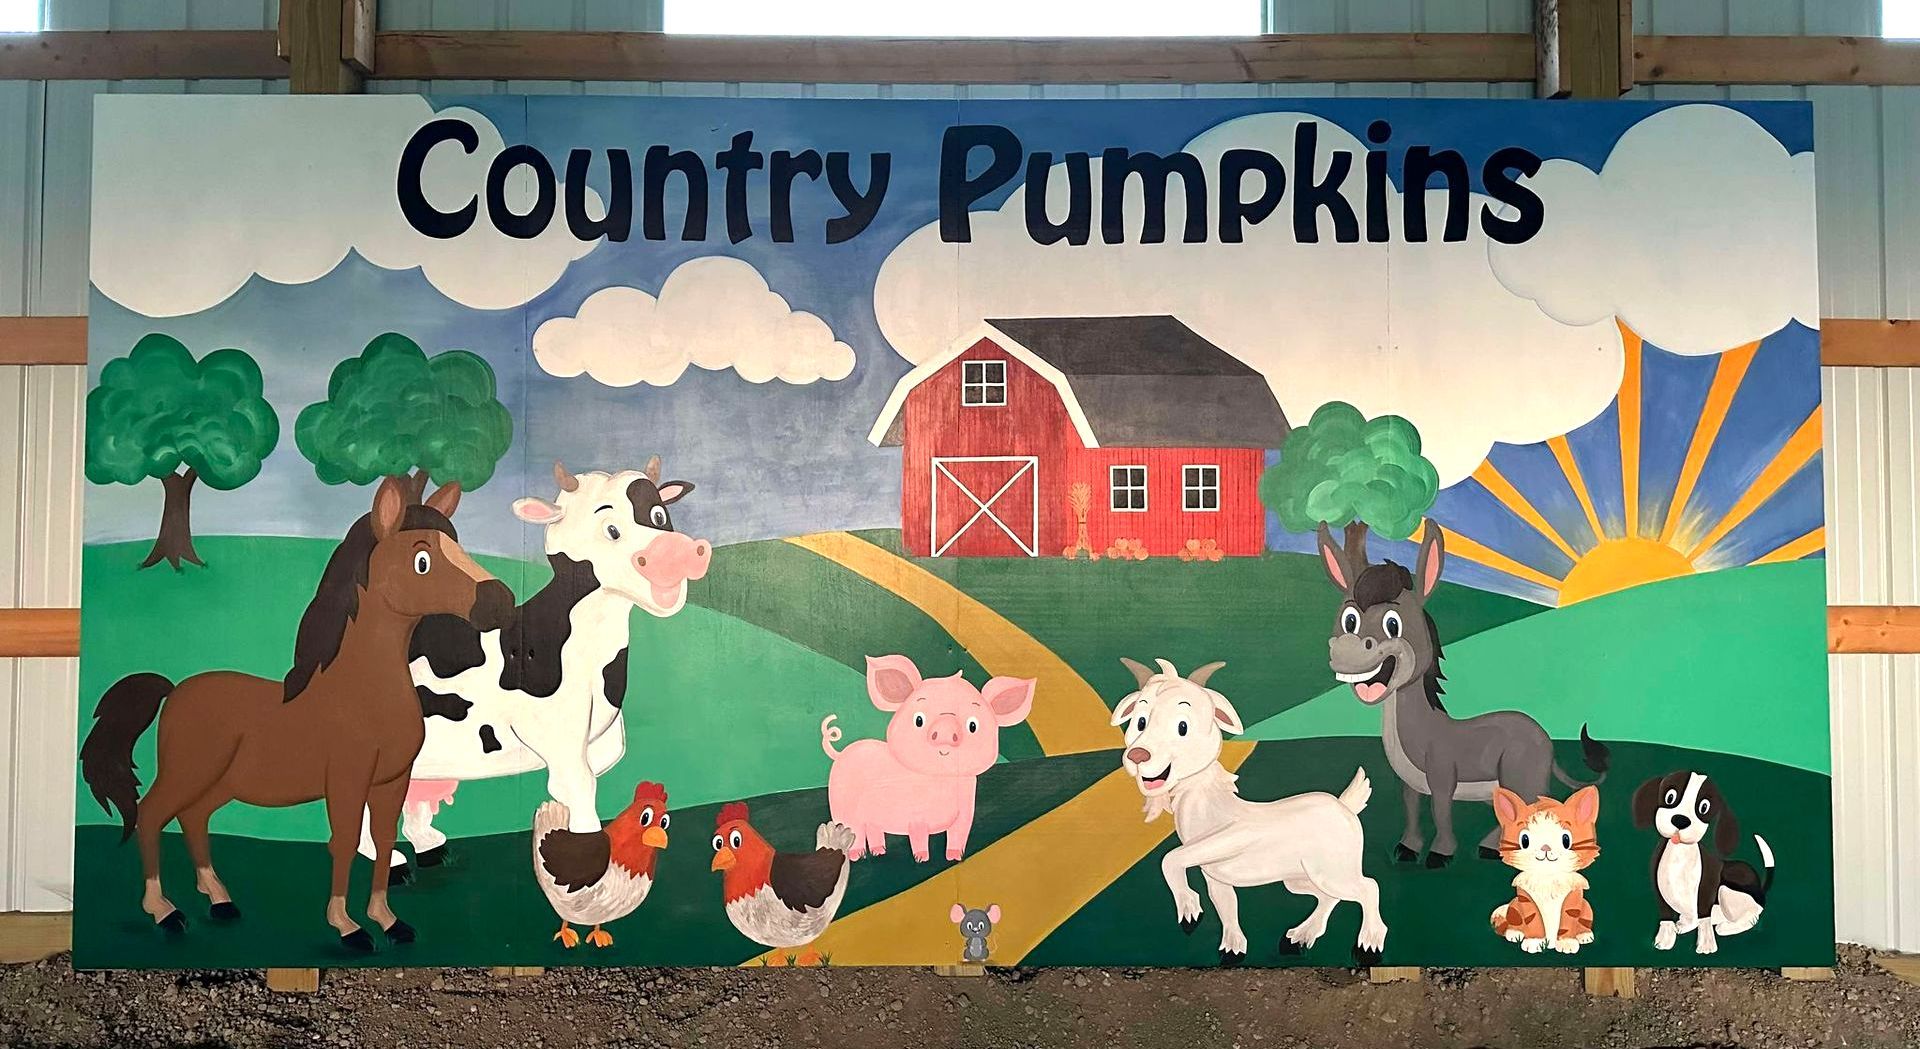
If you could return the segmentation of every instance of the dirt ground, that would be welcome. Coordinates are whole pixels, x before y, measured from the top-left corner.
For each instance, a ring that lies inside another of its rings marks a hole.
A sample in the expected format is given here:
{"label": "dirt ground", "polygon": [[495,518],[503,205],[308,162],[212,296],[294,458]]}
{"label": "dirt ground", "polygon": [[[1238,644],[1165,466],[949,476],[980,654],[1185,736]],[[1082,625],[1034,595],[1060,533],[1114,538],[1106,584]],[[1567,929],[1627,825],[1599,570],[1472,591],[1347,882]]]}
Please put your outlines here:
{"label": "dirt ground", "polygon": [[485,970],[343,970],[326,973],[317,995],[270,993],[260,971],[75,973],[65,955],[39,964],[0,967],[0,1042],[8,1046],[278,1046],[535,1047],[585,1046],[798,1047],[1117,1047],[1205,1045],[1211,1049],[1395,1049],[1399,1047],[1580,1047],[1909,1047],[1920,1045],[1920,989],[1886,973],[1865,950],[1843,947],[1833,983],[1797,983],[1757,970],[1641,971],[1636,1000],[1589,999],[1575,970],[1427,970],[1421,983],[1370,985],[1361,972],[1342,970],[995,970],[980,978],[942,978],[924,970],[551,970],[536,976],[497,979]]}

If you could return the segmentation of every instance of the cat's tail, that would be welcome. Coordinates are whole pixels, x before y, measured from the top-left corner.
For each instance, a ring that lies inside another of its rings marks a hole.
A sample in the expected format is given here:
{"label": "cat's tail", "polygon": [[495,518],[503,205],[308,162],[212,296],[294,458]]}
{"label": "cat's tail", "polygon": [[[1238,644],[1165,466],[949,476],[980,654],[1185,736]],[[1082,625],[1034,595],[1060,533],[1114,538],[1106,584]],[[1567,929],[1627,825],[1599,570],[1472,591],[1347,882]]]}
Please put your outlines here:
{"label": "cat's tail", "polygon": [[1363,811],[1371,797],[1371,787],[1370,782],[1363,768],[1357,768],[1355,776],[1349,784],[1337,797],[1341,805],[1356,815]]}
{"label": "cat's tail", "polygon": [[1762,894],[1770,892],[1774,879],[1775,871],[1775,859],[1774,854],[1767,842],[1760,835],[1754,834],[1754,840],[1762,856],[1765,873],[1761,888]]}
{"label": "cat's tail", "polygon": [[1587,726],[1583,724],[1580,734],[1584,763],[1597,775],[1591,780],[1578,780],[1573,778],[1554,761],[1551,767],[1554,777],[1563,785],[1570,788],[1577,788],[1604,783],[1610,764],[1610,749],[1603,744],[1595,740],[1589,735]]}

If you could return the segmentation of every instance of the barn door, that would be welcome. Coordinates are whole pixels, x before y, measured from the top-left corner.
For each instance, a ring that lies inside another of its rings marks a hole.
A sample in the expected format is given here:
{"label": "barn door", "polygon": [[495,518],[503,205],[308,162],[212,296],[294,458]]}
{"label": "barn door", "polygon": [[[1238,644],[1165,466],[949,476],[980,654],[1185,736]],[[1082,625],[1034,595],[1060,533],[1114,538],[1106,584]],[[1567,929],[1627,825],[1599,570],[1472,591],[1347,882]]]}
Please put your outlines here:
{"label": "barn door", "polygon": [[1038,459],[1033,456],[986,456],[982,457],[933,457],[930,469],[931,556],[1038,556]]}

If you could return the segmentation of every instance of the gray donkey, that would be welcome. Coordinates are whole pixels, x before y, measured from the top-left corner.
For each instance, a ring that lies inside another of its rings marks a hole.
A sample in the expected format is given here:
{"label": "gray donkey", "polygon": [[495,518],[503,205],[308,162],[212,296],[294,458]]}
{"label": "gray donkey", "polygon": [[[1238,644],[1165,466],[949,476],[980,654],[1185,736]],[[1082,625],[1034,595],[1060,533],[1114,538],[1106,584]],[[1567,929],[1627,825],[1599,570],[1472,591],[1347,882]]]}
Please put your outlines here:
{"label": "gray donkey", "polygon": [[[1445,867],[1456,851],[1452,802],[1456,799],[1489,802],[1497,785],[1529,799],[1547,795],[1550,776],[1569,788],[1588,785],[1572,778],[1556,763],[1548,734],[1529,715],[1516,711],[1498,711],[1455,720],[1442,705],[1441,643],[1425,604],[1440,579],[1444,556],[1442,530],[1428,519],[1414,574],[1394,562],[1368,564],[1364,523],[1347,525],[1344,550],[1336,545],[1326,523],[1319,527],[1319,548],[1329,577],[1344,596],[1329,641],[1329,662],[1336,679],[1349,685],[1361,703],[1383,705],[1382,737],[1389,763],[1402,783],[1406,827],[1394,853],[1400,862],[1414,860],[1423,846],[1419,797],[1431,797],[1436,836],[1426,859],[1427,868]],[[1589,737],[1583,724],[1580,737],[1586,764],[1603,782],[1609,761],[1609,749]],[[1498,824],[1480,842],[1479,855],[1497,860]]]}

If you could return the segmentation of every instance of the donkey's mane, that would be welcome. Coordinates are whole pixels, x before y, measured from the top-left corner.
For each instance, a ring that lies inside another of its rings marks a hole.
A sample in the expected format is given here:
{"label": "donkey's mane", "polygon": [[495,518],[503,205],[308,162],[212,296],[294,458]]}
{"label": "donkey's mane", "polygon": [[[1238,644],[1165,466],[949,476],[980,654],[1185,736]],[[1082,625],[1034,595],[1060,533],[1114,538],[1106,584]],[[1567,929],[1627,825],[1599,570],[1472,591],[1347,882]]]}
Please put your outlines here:
{"label": "donkey's mane", "polygon": [[[1359,574],[1352,589],[1352,599],[1362,610],[1394,601],[1413,589],[1413,577],[1407,568],[1389,560],[1379,564],[1369,564]],[[1441,682],[1445,679],[1440,664],[1444,654],[1436,624],[1430,613],[1423,608],[1423,617],[1433,652],[1432,662],[1423,675],[1423,689],[1430,707],[1445,712],[1441,699],[1444,689]]]}
{"label": "donkey's mane", "polygon": [[[359,595],[369,583],[369,559],[376,542],[369,512],[356,521],[328,560],[315,595],[302,616],[296,638],[293,665],[283,680],[283,701],[290,701],[307,689],[314,674],[328,667],[338,655],[348,624],[357,616]],[[457,534],[451,522],[437,510],[419,503],[406,507],[400,526],[401,530],[434,530],[457,540]]]}

